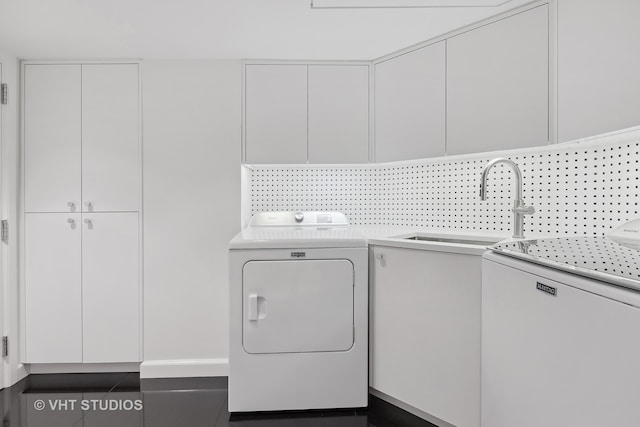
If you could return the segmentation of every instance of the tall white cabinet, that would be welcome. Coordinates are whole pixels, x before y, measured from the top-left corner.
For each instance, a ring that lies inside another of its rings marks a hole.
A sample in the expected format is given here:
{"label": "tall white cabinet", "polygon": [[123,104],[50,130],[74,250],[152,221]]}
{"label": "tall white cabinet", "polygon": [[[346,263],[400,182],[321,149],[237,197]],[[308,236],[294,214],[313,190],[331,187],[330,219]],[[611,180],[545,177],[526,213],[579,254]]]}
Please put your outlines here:
{"label": "tall white cabinet", "polygon": [[139,263],[138,212],[121,212],[117,213],[104,213],[84,214],[82,228],[82,256],[83,362],[127,362],[139,360],[139,347],[140,335],[137,326],[139,322]]}
{"label": "tall white cabinet", "polygon": [[139,102],[139,71],[136,63],[48,64],[26,63],[24,67],[24,139],[23,143],[24,205],[24,328],[25,344],[23,362],[28,363],[87,363],[136,362],[140,360],[140,222],[141,188]]}
{"label": "tall white cabinet", "polygon": [[81,214],[59,213],[26,213],[25,218],[25,295],[26,311],[25,334],[26,342],[26,361],[33,363],[61,363],[82,362],[82,327],[81,232]]}
{"label": "tall white cabinet", "polygon": [[81,65],[57,65],[26,65],[24,71],[24,163],[24,207],[26,212],[79,212],[81,201],[81,147],[82,119],[81,78]]}
{"label": "tall white cabinet", "polygon": [[83,210],[91,212],[126,211],[138,211],[140,202],[140,156],[139,133],[138,68],[137,64],[113,65],[82,65],[82,188]]}

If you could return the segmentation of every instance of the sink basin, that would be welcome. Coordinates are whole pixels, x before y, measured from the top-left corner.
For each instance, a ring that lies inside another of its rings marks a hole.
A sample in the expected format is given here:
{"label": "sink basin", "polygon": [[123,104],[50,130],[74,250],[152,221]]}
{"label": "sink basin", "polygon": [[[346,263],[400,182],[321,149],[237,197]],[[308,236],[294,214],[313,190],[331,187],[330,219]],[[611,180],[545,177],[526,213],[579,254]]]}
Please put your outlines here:
{"label": "sink basin", "polygon": [[408,240],[431,242],[462,244],[480,246],[485,246],[492,245],[500,241],[500,240],[488,238],[487,239],[473,238],[453,238],[439,237],[420,235],[412,235],[405,237],[398,237],[400,238]]}

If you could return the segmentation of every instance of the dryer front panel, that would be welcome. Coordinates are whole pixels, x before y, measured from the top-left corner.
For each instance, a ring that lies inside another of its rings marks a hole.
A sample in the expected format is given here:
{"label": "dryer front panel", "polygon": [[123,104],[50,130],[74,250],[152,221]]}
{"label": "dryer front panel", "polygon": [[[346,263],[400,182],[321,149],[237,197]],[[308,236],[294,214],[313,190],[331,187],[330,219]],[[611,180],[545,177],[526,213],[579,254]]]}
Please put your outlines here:
{"label": "dryer front panel", "polygon": [[254,354],[267,353],[294,353],[347,351],[352,347],[354,340],[354,267],[350,261],[344,259],[328,260],[255,261],[246,262],[243,269],[243,346],[246,352]]}

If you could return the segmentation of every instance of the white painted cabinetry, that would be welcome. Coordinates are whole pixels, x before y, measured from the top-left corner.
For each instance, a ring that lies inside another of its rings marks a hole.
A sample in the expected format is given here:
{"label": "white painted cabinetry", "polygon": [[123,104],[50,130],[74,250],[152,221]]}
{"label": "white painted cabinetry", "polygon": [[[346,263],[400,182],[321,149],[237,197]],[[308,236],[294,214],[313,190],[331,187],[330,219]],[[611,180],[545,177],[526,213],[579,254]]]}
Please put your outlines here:
{"label": "white painted cabinetry", "polygon": [[83,212],[125,211],[139,211],[140,189],[140,169],[138,68],[138,64],[99,64],[97,65],[82,65],[82,188]]}
{"label": "white painted cabinetry", "polygon": [[245,125],[244,129],[245,145],[245,162],[250,163],[305,163],[307,159],[307,65],[288,65],[280,64],[278,65],[245,65]]}
{"label": "white painted cabinetry", "polygon": [[640,28],[637,21],[640,14],[640,2],[628,0],[611,0],[604,2],[596,0],[559,0],[557,4],[558,94],[558,141],[563,142],[639,125],[640,121]]}
{"label": "white painted cabinetry", "polygon": [[33,363],[132,362],[140,360],[140,331],[139,219],[141,188],[140,178],[139,81],[137,64],[24,64],[24,242],[25,336],[24,362]]}
{"label": "white painted cabinetry", "polygon": [[358,66],[336,65],[310,65],[308,69],[308,91],[309,95],[308,116],[308,163],[367,163],[369,150],[369,67],[365,65]]}
{"label": "white painted cabinetry", "polygon": [[83,214],[82,235],[82,259],[83,357],[83,362],[126,362],[140,360],[140,328],[139,307],[140,303],[139,272],[139,247],[138,212],[125,213],[105,213]]}
{"label": "white painted cabinetry", "polygon": [[441,156],[445,154],[445,42],[440,42],[375,64],[375,161],[382,162]]}
{"label": "white painted cabinetry", "polygon": [[81,65],[43,65],[39,64],[24,66],[24,164],[25,212],[75,212],[80,210],[81,194]]}
{"label": "white painted cabinetry", "polygon": [[368,65],[294,64],[245,64],[244,123],[244,162],[281,164],[294,163],[363,163],[368,161],[369,121],[369,69]]}
{"label": "white painted cabinetry", "polygon": [[546,145],[549,140],[549,11],[548,4],[534,8],[447,39],[447,154],[451,155]]}
{"label": "white painted cabinetry", "polygon": [[82,362],[82,291],[81,268],[81,215],[62,213],[26,213],[25,218],[25,284],[26,320],[25,325],[26,347],[26,363],[59,363]]}
{"label": "white painted cabinetry", "polygon": [[374,246],[371,284],[370,323],[371,335],[370,358],[370,386],[377,391],[407,404],[432,417],[460,427],[478,427],[480,422],[481,279],[481,256],[464,254]]}
{"label": "white painted cabinetry", "polygon": [[116,362],[139,361],[139,275],[138,212],[122,213],[69,214],[63,213],[26,213],[25,220],[26,348],[26,363]]}
{"label": "white painted cabinetry", "polygon": [[140,207],[140,161],[138,65],[134,64],[27,64],[24,68],[24,148],[25,212],[49,212],[138,211]]}

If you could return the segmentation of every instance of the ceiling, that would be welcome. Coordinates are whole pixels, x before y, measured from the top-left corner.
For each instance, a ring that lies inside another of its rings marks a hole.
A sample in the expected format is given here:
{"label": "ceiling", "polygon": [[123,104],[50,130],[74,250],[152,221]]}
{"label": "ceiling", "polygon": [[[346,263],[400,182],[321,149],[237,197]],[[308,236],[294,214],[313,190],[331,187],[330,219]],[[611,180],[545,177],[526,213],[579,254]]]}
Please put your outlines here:
{"label": "ceiling", "polygon": [[532,0],[513,0],[499,7],[476,7],[388,9],[311,9],[309,0],[0,0],[0,53],[9,54],[25,59],[188,58],[318,59],[373,59],[526,3]]}

